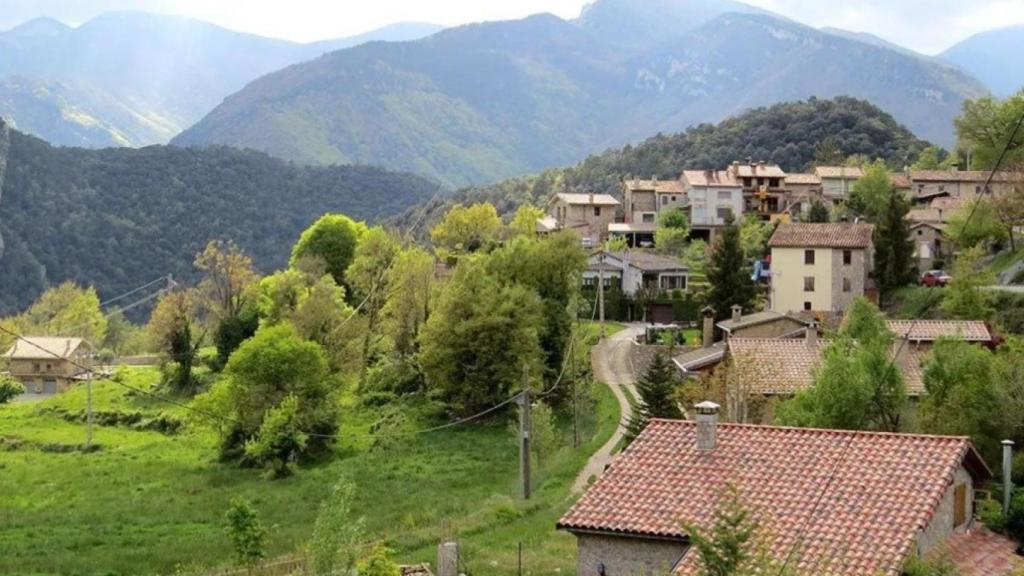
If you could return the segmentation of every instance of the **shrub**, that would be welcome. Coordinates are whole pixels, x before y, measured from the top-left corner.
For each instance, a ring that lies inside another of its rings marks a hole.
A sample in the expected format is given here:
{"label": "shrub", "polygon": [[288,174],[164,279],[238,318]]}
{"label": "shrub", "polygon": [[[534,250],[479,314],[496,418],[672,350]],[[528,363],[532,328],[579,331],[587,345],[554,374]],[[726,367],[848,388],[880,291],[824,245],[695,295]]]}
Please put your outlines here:
{"label": "shrub", "polygon": [[4,375],[0,377],[0,404],[4,404],[8,402],[18,395],[25,393],[26,390],[23,384],[19,381],[9,376]]}
{"label": "shrub", "polygon": [[1018,489],[1013,491],[1008,512],[1005,518],[1005,524],[1004,529],[1007,534],[1019,542],[1024,540],[1024,489]]}
{"label": "shrub", "polygon": [[988,499],[977,501],[977,513],[978,517],[985,526],[994,531],[999,532],[1005,530],[1005,518],[1002,512],[1001,504],[996,499]]}

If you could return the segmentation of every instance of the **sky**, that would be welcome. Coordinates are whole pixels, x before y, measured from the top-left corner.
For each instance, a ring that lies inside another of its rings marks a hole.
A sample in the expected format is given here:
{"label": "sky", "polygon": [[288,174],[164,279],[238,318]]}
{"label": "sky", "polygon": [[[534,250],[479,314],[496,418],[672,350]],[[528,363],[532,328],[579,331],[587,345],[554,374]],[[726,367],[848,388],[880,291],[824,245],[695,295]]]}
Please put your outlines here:
{"label": "sky", "polygon": [[[303,42],[348,36],[400,21],[424,21],[450,26],[472,22],[518,18],[541,12],[550,12],[567,19],[576,17],[588,0],[371,0],[157,0],[0,0],[0,29],[7,29],[34,17],[49,16],[75,26],[105,11],[131,9],[187,16],[209,21],[231,29]],[[1013,24],[1024,24],[1024,0],[746,0],[753,4],[815,27],[830,26],[856,31],[869,31],[885,39],[926,54],[935,54],[977,32]]]}

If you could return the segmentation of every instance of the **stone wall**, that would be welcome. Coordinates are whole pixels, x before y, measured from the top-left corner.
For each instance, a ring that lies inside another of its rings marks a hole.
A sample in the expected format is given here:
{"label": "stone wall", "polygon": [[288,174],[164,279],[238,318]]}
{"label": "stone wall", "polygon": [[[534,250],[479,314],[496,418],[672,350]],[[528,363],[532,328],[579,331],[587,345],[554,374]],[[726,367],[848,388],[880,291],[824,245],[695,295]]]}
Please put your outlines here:
{"label": "stone wall", "polygon": [[[961,532],[971,525],[974,514],[974,506],[973,483],[972,478],[965,468],[961,466],[957,471],[953,480],[947,488],[926,528],[919,534],[917,551],[919,555],[924,555],[945,541],[956,532]],[[955,487],[961,484],[966,485],[966,522],[959,526],[954,525],[955,511]]]}
{"label": "stone wall", "polygon": [[578,552],[578,567],[577,574],[581,576],[595,576],[602,573],[600,570],[602,565],[606,576],[661,576],[671,573],[686,552],[686,545],[680,541],[623,537],[588,534],[577,534]]}

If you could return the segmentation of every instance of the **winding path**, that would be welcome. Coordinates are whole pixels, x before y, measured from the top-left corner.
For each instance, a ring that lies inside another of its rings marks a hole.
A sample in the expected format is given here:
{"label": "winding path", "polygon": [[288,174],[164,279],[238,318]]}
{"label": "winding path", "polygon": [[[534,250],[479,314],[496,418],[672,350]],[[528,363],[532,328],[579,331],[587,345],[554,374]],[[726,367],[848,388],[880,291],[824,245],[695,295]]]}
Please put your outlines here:
{"label": "winding path", "polygon": [[626,425],[632,416],[632,406],[626,391],[634,398],[639,398],[635,386],[635,378],[630,351],[632,339],[644,331],[644,324],[630,324],[625,329],[601,341],[591,349],[591,360],[593,373],[596,380],[608,386],[614,394],[620,406],[620,418],[618,427],[609,439],[588,461],[586,465],[576,478],[572,493],[577,494],[586,489],[592,477],[599,478],[613,457],[613,451],[624,435]]}

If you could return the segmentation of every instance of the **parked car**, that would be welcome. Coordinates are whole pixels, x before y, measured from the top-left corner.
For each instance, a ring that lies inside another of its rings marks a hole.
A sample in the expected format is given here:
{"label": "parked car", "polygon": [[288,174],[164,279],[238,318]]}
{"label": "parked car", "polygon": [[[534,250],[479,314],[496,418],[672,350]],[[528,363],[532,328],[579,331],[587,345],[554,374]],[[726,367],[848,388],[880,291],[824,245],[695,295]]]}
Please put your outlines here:
{"label": "parked car", "polygon": [[931,287],[938,286],[942,287],[947,285],[952,278],[944,270],[931,270],[922,274],[920,281],[920,285]]}

